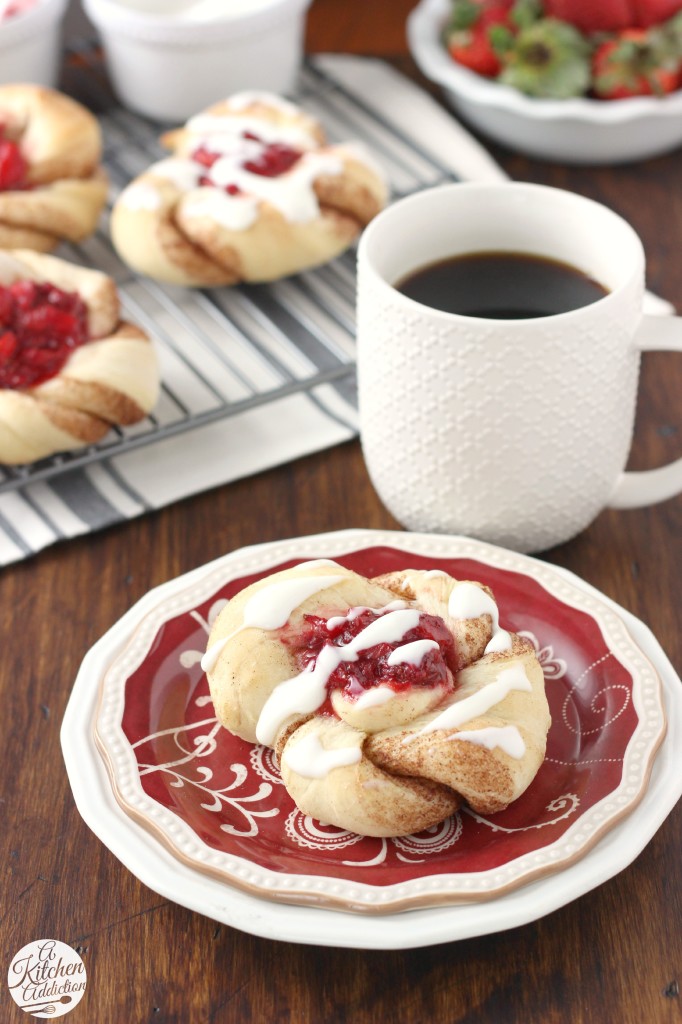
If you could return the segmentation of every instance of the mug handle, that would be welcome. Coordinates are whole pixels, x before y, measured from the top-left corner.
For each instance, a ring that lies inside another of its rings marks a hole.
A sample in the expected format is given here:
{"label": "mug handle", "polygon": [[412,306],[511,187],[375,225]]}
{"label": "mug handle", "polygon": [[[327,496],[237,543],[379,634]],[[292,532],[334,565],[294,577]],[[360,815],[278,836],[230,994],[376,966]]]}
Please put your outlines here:
{"label": "mug handle", "polygon": [[[623,472],[617,481],[608,503],[608,507],[616,509],[638,508],[664,501],[682,492],[682,457],[667,465],[653,470],[635,472],[631,471]],[[635,342],[641,351],[682,351],[682,317],[672,317],[653,315],[645,315]]]}

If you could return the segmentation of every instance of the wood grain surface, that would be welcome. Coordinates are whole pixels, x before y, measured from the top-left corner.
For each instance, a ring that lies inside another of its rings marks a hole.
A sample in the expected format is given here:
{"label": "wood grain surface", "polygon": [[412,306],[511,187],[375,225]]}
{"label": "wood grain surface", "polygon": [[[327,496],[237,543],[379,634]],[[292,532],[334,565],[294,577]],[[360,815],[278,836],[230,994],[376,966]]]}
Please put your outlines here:
{"label": "wood grain surface", "polygon": [[[179,907],[139,883],[86,827],[74,806],[59,746],[60,723],[80,661],[90,646],[138,599],[152,587],[228,551],[251,543],[351,527],[398,528],[372,491],[357,442],[187,500],[108,531],[58,545],[0,574],[2,626],[1,695],[0,861],[4,874],[0,912],[0,1021],[17,1022],[26,1019],[10,999],[4,981],[12,954],[32,939],[51,937],[79,947],[89,976],[86,997],[66,1019],[77,1024],[155,1024],[279,1022],[346,1024],[446,1022],[454,1024],[671,1024],[682,1020],[682,808],[678,805],[633,865],[589,894],[533,924],[481,938],[403,952],[357,951],[299,945],[254,938]],[[649,624],[679,673],[682,668],[682,498],[643,511],[604,512],[582,536],[542,556],[549,562],[569,568]],[[531,161],[490,144],[491,151],[512,177],[571,189],[610,204],[632,222],[644,240],[651,288],[682,307],[682,151],[643,163],[615,168],[570,168]],[[315,0],[309,16],[308,49],[351,51],[387,56],[428,88],[406,54],[403,27],[411,2]],[[682,455],[682,358],[654,353],[644,357],[632,468],[653,467]]]}

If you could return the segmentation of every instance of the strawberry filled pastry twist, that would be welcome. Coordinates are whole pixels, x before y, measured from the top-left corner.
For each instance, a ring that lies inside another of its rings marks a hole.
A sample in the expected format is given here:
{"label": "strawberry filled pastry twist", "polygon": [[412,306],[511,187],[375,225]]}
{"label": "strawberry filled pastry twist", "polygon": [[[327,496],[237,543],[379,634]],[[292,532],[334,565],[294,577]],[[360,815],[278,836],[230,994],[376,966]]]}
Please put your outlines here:
{"label": "strawberry filled pastry twist", "polygon": [[100,166],[102,146],[99,125],[94,116],[77,102],[54,90],[30,84],[0,85],[0,248],[28,248],[42,252],[51,251],[61,241],[79,241],[94,231],[107,197],[107,179]]}
{"label": "strawberry filled pastry twist", "polygon": [[215,105],[189,120],[183,128],[166,134],[162,139],[173,155],[152,165],[119,194],[110,222],[113,242],[121,258],[136,271],[169,283],[201,287],[228,285],[244,281],[270,281],[328,261],[349,247],[364,226],[387,202],[384,176],[359,144],[326,145],[320,124],[291,103],[267,93],[241,93]]}
{"label": "strawberry filled pastry twist", "polygon": [[28,250],[0,251],[0,464],[31,462],[63,450],[74,449],[99,441],[113,425],[128,425],[141,419],[155,406],[159,385],[157,360],[152,343],[140,329],[120,319],[118,294],[114,282],[105,274]]}
{"label": "strawberry filled pastry twist", "polygon": [[481,814],[501,811],[525,791],[543,762],[550,720],[542,671],[530,642],[501,628],[497,607],[489,589],[475,582],[456,580],[439,571],[405,570],[369,580],[331,561],[302,563],[251,585],[231,600],[215,621],[203,662],[219,722],[238,737],[272,747],[278,752],[284,785],[300,810],[314,818],[363,835],[394,836],[418,832],[446,818],[465,802]]}

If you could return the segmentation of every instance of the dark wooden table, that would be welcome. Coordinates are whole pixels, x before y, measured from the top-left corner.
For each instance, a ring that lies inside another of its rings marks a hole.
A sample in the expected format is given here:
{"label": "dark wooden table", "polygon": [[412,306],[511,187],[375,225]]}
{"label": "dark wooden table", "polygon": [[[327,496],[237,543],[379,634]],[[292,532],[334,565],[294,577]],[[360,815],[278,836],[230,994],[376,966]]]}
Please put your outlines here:
{"label": "dark wooden table", "polygon": [[[149,588],[244,544],[349,527],[398,528],[372,491],[357,442],[199,496],[105,532],[57,546],[3,571],[0,582],[2,616],[0,858],[3,868],[0,957],[0,1020],[25,1020],[9,998],[3,979],[13,953],[32,939],[52,937],[81,948],[89,979],[87,994],[68,1020],[117,1024],[144,1022],[350,1022],[360,1024],[423,1022],[671,1024],[682,1019],[682,807],[678,806],[634,863],[599,889],[537,922],[504,933],[414,951],[366,952],[288,944],[245,935],[173,904],[139,883],[86,827],[74,806],[59,746],[60,723],[80,661],[90,646]],[[682,668],[682,498],[643,511],[605,512],[577,539],[544,555],[547,561],[571,569],[649,624],[679,672]],[[635,225],[645,242],[651,288],[682,307],[682,151],[637,165],[614,168],[570,168],[542,163],[489,146],[511,177],[569,188],[612,205]],[[403,27],[411,0],[316,0],[310,12],[308,42],[310,50],[352,51],[387,56],[426,86],[406,54]],[[651,468],[682,454],[682,360],[673,355],[646,355],[631,468]]]}

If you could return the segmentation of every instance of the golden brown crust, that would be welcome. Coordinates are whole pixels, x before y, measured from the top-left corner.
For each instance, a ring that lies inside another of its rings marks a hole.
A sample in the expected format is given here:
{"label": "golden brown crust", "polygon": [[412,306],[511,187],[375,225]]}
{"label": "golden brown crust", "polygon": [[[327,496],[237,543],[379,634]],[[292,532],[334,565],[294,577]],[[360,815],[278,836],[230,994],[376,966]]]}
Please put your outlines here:
{"label": "golden brown crust", "polygon": [[345,165],[346,175],[322,175],[315,180],[314,188],[322,208],[328,211],[334,211],[341,216],[353,222],[356,235],[379,211],[376,193],[365,180],[364,168],[356,161],[348,160]]}
{"label": "golden brown crust", "polygon": [[47,232],[27,227],[17,227],[0,223],[0,250],[21,249],[30,249],[39,253],[49,253],[59,244],[59,239],[54,235]]}
{"label": "golden brown crust", "polygon": [[[457,679],[460,698],[476,692],[498,677],[500,669],[522,666],[532,687],[531,693],[512,691],[487,712],[471,718],[464,726],[441,729],[430,732],[390,730],[369,737],[366,748],[369,757],[384,770],[433,780],[454,789],[477,812],[489,814],[503,810],[525,790],[544,760],[546,735],[549,724],[542,669],[529,642],[514,635],[512,651],[484,656],[461,671]],[[491,749],[457,738],[457,733],[504,727],[512,723],[520,734],[526,748],[523,760],[511,757],[498,748]],[[419,722],[421,729],[436,717],[432,713]]]}
{"label": "golden brown crust", "polygon": [[[246,281],[271,281],[329,261],[345,250],[386,202],[386,185],[382,174],[357,146],[325,146],[322,129],[316,121],[302,111],[275,98],[260,97],[246,103],[236,97],[211,106],[178,130],[166,133],[161,140],[174,152],[172,158],[153,165],[122,191],[111,214],[112,241],[122,259],[135,270],[159,280],[190,286],[210,287]],[[237,199],[222,188],[198,181],[203,170],[189,158],[201,144],[209,146],[227,122],[241,125],[244,118],[250,119],[267,139],[281,131],[304,156],[278,181],[284,188],[295,181],[310,192],[305,214],[282,211],[270,189],[279,185],[277,178],[269,178],[262,194],[258,191],[265,178],[252,175],[249,183],[241,185]],[[246,216],[236,207],[252,200],[253,212]],[[311,158],[322,159],[312,169]]]}
{"label": "golden brown crust", "polygon": [[[351,244],[359,229],[357,221],[333,209],[323,207],[314,222],[292,225],[275,208],[263,208],[257,222],[246,232],[228,232],[217,225],[210,217],[189,216],[184,213],[184,203],[180,201],[176,214],[178,224],[187,239],[219,265],[225,276],[221,283],[235,283],[241,280],[256,282],[274,280],[293,272],[292,268],[302,270],[325,261],[330,253],[337,254]],[[177,266],[179,252],[173,253]]]}
{"label": "golden brown crust", "polygon": [[[57,240],[79,241],[91,234],[95,228],[106,199],[107,181],[103,172],[97,172],[88,179],[63,179],[29,191],[0,191],[0,227],[40,233],[45,236],[45,244],[49,236]],[[30,234],[25,239],[30,241]]]}
{"label": "golden brown crust", "polygon": [[110,428],[110,423],[83,410],[54,402],[48,401],[39,402],[40,410],[45,419],[60,431],[72,436],[75,440],[74,447],[95,443],[103,438]]}
{"label": "golden brown crust", "polygon": [[21,84],[0,86],[0,120],[7,136],[16,142],[28,164],[27,181],[31,188],[0,192],[0,247],[31,247],[40,252],[49,251],[61,240],[79,241],[93,232],[107,197],[107,180],[100,166],[102,145],[100,129],[96,118],[80,104],[57,91],[34,85]]}
{"label": "golden brown crust", "polygon": [[65,449],[73,449],[99,441],[114,424],[126,425],[142,419],[153,407],[157,399],[159,383],[157,359],[149,338],[136,326],[119,320],[119,302],[114,282],[103,273],[70,264],[51,256],[22,250],[0,252],[0,284],[7,285],[20,280],[49,282],[65,291],[76,291],[86,304],[91,341],[75,349],[57,375],[32,388],[23,390],[0,389],[0,463],[13,464],[34,461]]}
{"label": "golden brown crust", "polygon": [[316,819],[341,826],[362,834],[383,837],[410,834],[432,827],[457,810],[461,802],[454,790],[426,779],[383,771],[371,758],[363,756],[357,764],[334,769],[334,781],[304,778],[291,770],[287,757],[301,744],[313,735],[327,751],[362,743],[361,735],[337,720],[313,718],[291,732],[284,746],[280,760],[283,781],[301,811]]}
{"label": "golden brown crust", "polygon": [[25,84],[0,85],[0,121],[5,127],[8,136],[19,143],[22,152],[29,163],[29,180],[32,185],[50,183],[62,178],[85,178],[91,176],[100,163],[102,145],[100,128],[96,118],[82,105],[58,91],[41,86]]}
{"label": "golden brown crust", "polygon": [[183,231],[174,218],[178,217],[179,211],[175,210],[174,216],[158,220],[155,225],[158,248],[168,262],[177,272],[181,283],[198,282],[202,287],[230,285],[240,280],[238,258],[233,248],[228,244],[222,243],[212,221],[206,225],[199,223],[192,232]]}
{"label": "golden brown crust", "polygon": [[[111,424],[128,425],[137,422],[145,416],[147,410],[132,396],[102,380],[82,379],[68,375],[74,373],[79,361],[71,361],[71,366],[66,365],[62,373],[27,392],[42,401],[67,409],[89,414],[104,421],[108,429]],[[134,340],[137,345],[151,348],[151,341],[142,331],[130,324],[122,323],[103,341],[111,350],[112,343],[120,343],[125,339]]]}

